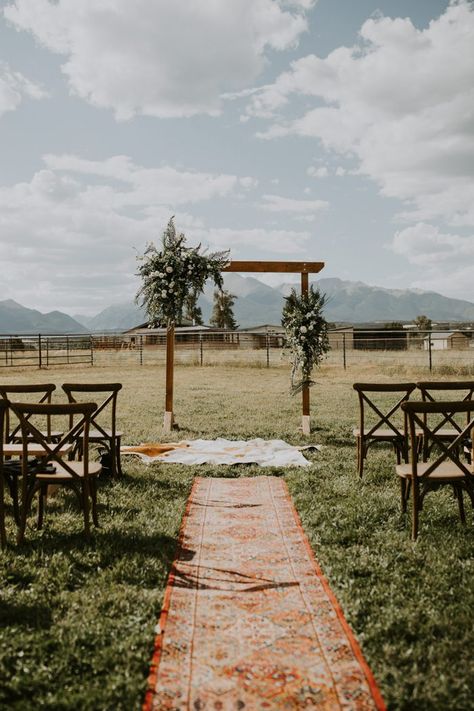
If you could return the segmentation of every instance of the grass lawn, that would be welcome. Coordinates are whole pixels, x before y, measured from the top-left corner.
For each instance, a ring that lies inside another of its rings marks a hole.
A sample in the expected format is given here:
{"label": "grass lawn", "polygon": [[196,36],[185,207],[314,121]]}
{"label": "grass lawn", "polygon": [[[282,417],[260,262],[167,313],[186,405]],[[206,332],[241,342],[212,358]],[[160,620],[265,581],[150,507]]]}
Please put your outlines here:
{"label": "grass lawn", "polygon": [[[416,545],[410,541],[409,522],[402,519],[392,450],[383,447],[371,449],[362,482],[357,477],[352,429],[357,420],[357,402],[351,386],[355,380],[426,377],[426,373],[367,372],[324,368],[316,376],[317,384],[312,393],[313,440],[325,445],[323,451],[310,456],[313,466],[307,469],[275,469],[164,465],[145,466],[133,458],[123,458],[124,478],[100,481],[99,514],[101,526],[88,544],[82,537],[82,519],[72,495],[62,492],[49,504],[44,530],[36,531],[31,518],[24,546],[17,548],[9,515],[9,547],[0,554],[0,707],[7,709],[139,709],[143,698],[157,620],[182,514],[194,476],[255,476],[267,473],[285,477],[313,548],[375,674],[390,709],[453,711],[474,709],[474,531],[472,510],[464,529],[459,522],[456,504],[447,491],[428,495],[421,517],[420,537]],[[305,442],[299,431],[301,402],[288,396],[288,368],[204,367],[181,366],[176,369],[175,411],[180,430],[173,438],[254,437],[281,438],[295,444]],[[121,369],[105,367],[21,371],[3,370],[2,382],[120,381],[125,386],[119,396],[119,423],[126,444],[163,439],[161,427],[164,398],[164,372],[162,366],[131,366]]]}

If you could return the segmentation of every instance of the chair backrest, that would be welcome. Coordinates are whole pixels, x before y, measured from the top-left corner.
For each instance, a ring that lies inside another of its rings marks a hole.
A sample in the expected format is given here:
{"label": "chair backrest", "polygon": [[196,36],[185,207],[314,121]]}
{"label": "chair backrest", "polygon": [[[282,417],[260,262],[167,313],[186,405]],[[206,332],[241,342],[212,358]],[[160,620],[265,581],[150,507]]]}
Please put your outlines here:
{"label": "chair backrest", "polygon": [[[421,381],[417,383],[423,402],[450,401],[458,400],[468,402],[474,400],[474,381]],[[438,431],[445,427],[449,427],[456,432],[460,432],[463,425],[459,423],[452,414],[448,413],[444,416],[441,412],[434,431]],[[466,412],[466,423],[469,416]]]}
{"label": "chair backrest", "polygon": [[[3,400],[10,401],[30,399],[23,396],[30,396],[33,403],[51,403],[52,393],[56,389],[56,385],[52,383],[41,383],[39,384],[0,384],[0,396]],[[5,417],[5,437],[4,441],[8,443],[13,441],[20,436],[20,424],[17,418],[11,419],[11,409],[7,409]],[[46,419],[46,431],[51,437],[51,422],[49,418]]]}
{"label": "chair backrest", "polygon": [[[354,383],[352,388],[358,392],[360,412],[360,430],[368,437],[374,434],[378,428],[384,427],[392,431],[395,437],[404,437],[406,433],[406,416],[403,417],[403,432],[393,419],[400,409],[401,405],[407,400],[416,388],[416,383],[398,382],[396,383]],[[375,421],[370,423],[370,428],[365,432],[365,425],[368,413]]]}
{"label": "chair backrest", "polygon": [[[424,465],[419,477],[424,478],[429,477],[443,462],[448,461],[453,462],[465,476],[473,477],[473,463],[469,465],[461,460],[464,442],[468,439],[471,452],[471,462],[474,462],[472,455],[474,448],[473,438],[474,420],[474,401],[458,401],[440,401],[434,402],[414,401],[404,402],[401,406],[408,418],[410,437],[411,460],[413,476],[417,477],[419,460],[418,453],[419,434],[422,433],[424,439],[428,442],[430,451],[436,446],[436,458]],[[455,438],[448,442],[439,434],[437,424],[441,416],[447,421],[451,421],[454,416],[461,413],[465,416],[466,424],[460,428]]]}
{"label": "chair backrest", "polygon": [[117,400],[118,394],[122,387],[122,383],[65,383],[61,386],[70,403],[75,403],[80,401],[81,397],[90,399],[88,395],[93,395],[95,400],[98,395],[104,395],[103,399],[98,403],[95,411],[91,419],[91,425],[105,437],[107,434],[104,430],[104,424],[98,420],[101,418],[106,418],[110,427],[112,436],[115,436],[116,428],[116,420]]}
{"label": "chair backrest", "polygon": [[[89,430],[92,416],[97,408],[96,402],[80,403],[32,403],[10,402],[10,407],[14,412],[20,423],[22,439],[22,466],[24,475],[28,474],[28,448],[32,441],[44,449],[44,454],[35,455],[40,461],[41,467],[49,463],[57,462],[74,477],[78,476],[63,454],[81,438],[84,467],[84,474],[87,475],[89,463]],[[50,442],[45,432],[41,430],[41,425],[36,423],[42,418],[49,419],[57,417],[72,419],[76,416],[80,416],[78,420],[63,434],[58,442]]]}

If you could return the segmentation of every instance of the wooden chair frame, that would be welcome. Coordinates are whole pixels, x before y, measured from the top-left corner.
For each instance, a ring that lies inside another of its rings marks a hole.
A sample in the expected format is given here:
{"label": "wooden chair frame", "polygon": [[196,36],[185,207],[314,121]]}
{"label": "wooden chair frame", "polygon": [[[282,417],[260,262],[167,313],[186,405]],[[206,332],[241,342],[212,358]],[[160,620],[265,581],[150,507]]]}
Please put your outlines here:
{"label": "wooden chair frame", "polygon": [[[474,472],[472,464],[463,462],[461,458],[465,439],[470,437],[471,449],[470,462],[474,461],[472,455],[474,427],[474,401],[458,401],[419,402],[413,401],[403,403],[402,408],[408,418],[410,438],[410,464],[396,466],[397,474],[400,476],[402,511],[406,512],[411,489],[413,490],[412,499],[412,539],[416,540],[419,528],[419,514],[423,507],[424,498],[429,491],[435,490],[444,485],[452,486],[457,499],[461,521],[465,524],[465,515],[462,492],[467,491],[474,509]],[[437,424],[430,426],[430,415],[446,417],[445,421],[450,421],[455,414],[466,414],[466,424],[457,434],[455,438],[448,442],[439,434]],[[419,462],[419,431],[422,432],[423,441],[428,441],[430,453],[436,448],[440,453],[430,462]]]}
{"label": "wooden chair frame", "polygon": [[8,403],[6,400],[0,399],[0,543],[2,548],[4,548],[6,544],[5,510],[4,492],[5,488],[4,469],[3,470],[4,459],[3,448],[5,424],[6,417],[8,409]]}
{"label": "wooden chair frame", "polygon": [[[396,383],[354,383],[353,387],[359,398],[360,421],[359,428],[354,429],[357,445],[357,462],[359,477],[363,476],[364,463],[370,446],[375,443],[382,442],[387,442],[393,445],[397,458],[397,463],[401,464],[401,458],[408,462],[408,441],[407,418],[403,415],[403,428],[401,429],[395,425],[391,419],[416,388],[416,383],[398,382]],[[373,397],[378,394],[391,394],[400,394],[399,400],[386,411],[382,411],[378,404],[374,402]],[[365,424],[366,420],[366,410],[374,412],[378,418],[376,423],[367,428]]]}
{"label": "wooden chair frame", "polygon": [[[122,476],[122,472],[120,454],[121,439],[122,433],[117,430],[116,425],[116,417],[118,393],[122,388],[122,383],[65,383],[61,386],[71,404],[79,401],[76,398],[78,394],[94,395],[94,400],[98,394],[106,394],[105,398],[97,407],[91,418],[91,429],[89,435],[89,442],[104,445],[111,456],[111,470],[112,476]],[[110,419],[111,429],[106,428],[98,422],[99,415],[105,411],[110,406]],[[72,426],[72,418],[70,423]]]}
{"label": "wooden chair frame", "polygon": [[[39,404],[51,404],[52,395],[56,388],[55,383],[37,383],[33,384],[0,384],[0,396],[4,401],[17,400],[23,399],[20,396],[32,394],[36,396],[35,402]],[[4,468],[4,477],[10,493],[13,503],[15,520],[19,524],[20,520],[18,488],[18,480],[21,472],[19,466],[7,464]],[[18,420],[14,426],[11,426],[11,419],[12,409],[8,408],[5,415],[5,424],[3,441],[7,444],[12,443],[21,443],[21,426]],[[51,430],[51,418],[46,418],[46,434],[49,441],[58,441],[62,434],[62,432]]]}
{"label": "wooden chair frame", "polygon": [[[38,396],[37,403],[39,404],[43,403],[50,404],[52,399],[52,394],[56,389],[56,385],[52,383],[41,383],[39,384],[6,384],[0,385],[0,397],[7,401],[13,400],[20,400],[20,395],[34,394]],[[5,422],[5,443],[11,443],[21,441],[20,429],[21,430],[19,421],[13,430],[10,431],[10,410],[7,410]],[[47,433],[50,440],[52,436],[51,420],[47,419]]]}
{"label": "wooden chair frame", "polygon": [[[20,403],[16,402],[9,404],[21,423],[22,440],[21,513],[18,534],[18,543],[23,543],[28,513],[35,493],[40,491],[38,510],[38,528],[42,527],[46,493],[49,485],[62,485],[69,486],[75,491],[82,509],[84,518],[84,531],[87,537],[90,533],[89,512],[91,508],[94,525],[98,526],[96,491],[96,478],[102,469],[99,463],[89,461],[89,430],[92,417],[97,408],[97,404],[93,402],[83,403],[42,404]],[[64,433],[59,442],[50,442],[45,434],[39,430],[31,420],[31,416],[42,416],[46,417],[63,416],[72,419],[72,424],[68,431]],[[28,461],[28,442],[32,439],[45,450],[36,467],[32,469]],[[80,462],[68,461],[63,452],[80,439],[82,449],[82,458]],[[56,471],[51,471],[51,464],[55,467]]]}
{"label": "wooden chair frame", "polygon": [[[427,402],[436,402],[437,400],[433,393],[443,393],[441,400],[445,401],[448,396],[450,400],[459,400],[464,402],[468,402],[474,400],[474,381],[419,381],[417,386],[421,393],[422,401]],[[433,431],[437,434],[438,438],[448,442],[454,441],[462,428],[460,424],[449,414],[441,417]],[[423,461],[427,462],[430,452],[429,443],[423,437],[422,449],[423,457]],[[458,392],[459,396],[452,397],[451,393]],[[463,397],[459,394],[463,392],[466,394]],[[449,396],[444,395],[445,392],[449,392]]]}

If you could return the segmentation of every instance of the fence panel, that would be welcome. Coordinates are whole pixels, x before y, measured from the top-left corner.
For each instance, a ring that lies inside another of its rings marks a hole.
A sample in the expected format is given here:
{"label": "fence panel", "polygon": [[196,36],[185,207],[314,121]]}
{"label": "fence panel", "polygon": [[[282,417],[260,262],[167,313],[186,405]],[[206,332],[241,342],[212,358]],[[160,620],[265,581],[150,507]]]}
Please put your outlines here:
{"label": "fence panel", "polygon": [[[350,370],[354,367],[396,368],[400,366],[442,373],[474,374],[474,339],[469,331],[464,334],[458,331],[455,337],[445,332],[418,332],[348,329],[329,332],[330,350],[325,361],[326,365]],[[23,336],[13,335],[0,335],[0,367],[47,367],[79,364],[100,365],[164,365],[166,358],[166,334],[144,334],[32,335]],[[289,352],[285,350],[283,334],[274,332],[210,331],[187,333],[177,331],[175,343],[175,361],[177,365],[202,366],[220,365],[258,367],[288,367]]]}

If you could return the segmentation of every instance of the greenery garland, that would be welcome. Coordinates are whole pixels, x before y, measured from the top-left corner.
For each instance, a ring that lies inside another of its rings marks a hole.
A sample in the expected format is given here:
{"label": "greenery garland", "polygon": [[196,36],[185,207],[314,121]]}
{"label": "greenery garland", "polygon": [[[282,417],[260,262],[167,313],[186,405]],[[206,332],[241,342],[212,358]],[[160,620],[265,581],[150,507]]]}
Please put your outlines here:
{"label": "greenery garland", "polygon": [[[282,317],[282,323],[286,333],[286,341],[291,351],[290,361],[292,365],[291,380],[291,387],[292,395],[300,392],[305,385],[311,386],[314,382],[310,380],[311,371],[320,364],[329,349],[328,332],[328,325],[322,313],[326,300],[326,296],[310,286],[307,294],[298,295],[294,288],[285,300]],[[301,378],[296,383],[296,373],[301,370]]]}
{"label": "greenery garland", "polygon": [[220,271],[229,263],[229,251],[210,253],[201,250],[201,245],[187,248],[185,234],[177,234],[173,216],[163,233],[161,251],[152,243],[148,244],[144,254],[136,257],[141,263],[138,269],[138,274],[142,280],[142,284],[136,296],[136,301],[146,308],[151,326],[179,324],[182,320],[186,300],[190,298],[195,301],[204,288],[206,282],[210,277],[219,290],[223,288],[223,279]]}

